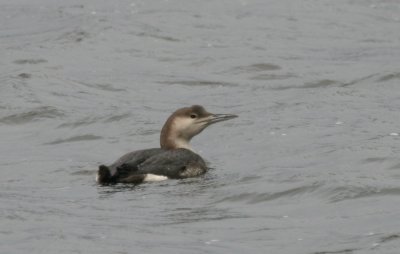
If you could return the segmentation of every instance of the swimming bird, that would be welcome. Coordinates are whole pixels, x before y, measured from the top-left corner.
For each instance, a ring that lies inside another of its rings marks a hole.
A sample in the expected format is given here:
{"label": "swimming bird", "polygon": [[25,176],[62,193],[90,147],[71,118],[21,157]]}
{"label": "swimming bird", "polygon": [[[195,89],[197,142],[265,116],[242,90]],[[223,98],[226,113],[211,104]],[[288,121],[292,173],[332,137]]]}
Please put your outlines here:
{"label": "swimming bird", "polygon": [[208,168],[201,156],[194,152],[189,144],[192,138],[201,132],[207,127],[215,123],[232,119],[237,117],[237,115],[229,114],[215,114],[207,112],[201,105],[195,105],[176,110],[166,121],[161,131],[160,140],[160,148],[154,148],[134,151],[124,155],[112,164],[108,166],[100,164],[96,178],[98,183],[102,184],[123,183],[132,183],[136,184],[148,181],[159,181],[169,179],[177,179],[195,177],[204,174]]}

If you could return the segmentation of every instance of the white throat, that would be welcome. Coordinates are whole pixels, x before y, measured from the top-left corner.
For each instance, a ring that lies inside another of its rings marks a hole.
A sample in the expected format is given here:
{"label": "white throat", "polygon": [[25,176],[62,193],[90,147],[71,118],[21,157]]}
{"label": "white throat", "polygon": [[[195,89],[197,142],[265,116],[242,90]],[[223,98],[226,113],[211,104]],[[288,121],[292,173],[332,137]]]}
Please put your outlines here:
{"label": "white throat", "polygon": [[183,148],[193,151],[188,141],[184,139],[180,138],[176,138],[174,144],[175,142],[175,147],[178,148]]}

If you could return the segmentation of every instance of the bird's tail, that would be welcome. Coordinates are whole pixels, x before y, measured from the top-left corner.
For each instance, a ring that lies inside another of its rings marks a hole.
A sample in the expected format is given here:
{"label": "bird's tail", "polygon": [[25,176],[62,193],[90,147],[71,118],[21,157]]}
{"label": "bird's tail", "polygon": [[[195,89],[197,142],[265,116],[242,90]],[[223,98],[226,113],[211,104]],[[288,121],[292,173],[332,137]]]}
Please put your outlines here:
{"label": "bird's tail", "polygon": [[97,183],[102,184],[112,183],[112,178],[110,170],[107,166],[103,165],[100,165],[99,168],[96,178]]}

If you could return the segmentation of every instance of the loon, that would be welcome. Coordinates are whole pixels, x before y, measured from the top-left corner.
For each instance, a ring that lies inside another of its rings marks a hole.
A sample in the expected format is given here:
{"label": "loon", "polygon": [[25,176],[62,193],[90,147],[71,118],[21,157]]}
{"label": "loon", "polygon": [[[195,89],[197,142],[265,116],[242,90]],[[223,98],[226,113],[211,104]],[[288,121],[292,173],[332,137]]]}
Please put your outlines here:
{"label": "loon", "polygon": [[199,176],[205,173],[208,169],[205,162],[202,157],[193,151],[189,143],[192,138],[201,132],[207,127],[215,123],[232,119],[237,117],[237,115],[229,114],[214,114],[207,112],[201,105],[192,105],[194,106],[177,109],[166,121],[161,131],[160,140],[160,148],[154,148],[134,151],[124,155],[112,164],[108,166],[100,164],[96,178],[99,184],[131,183],[136,184],[149,181],[159,181],[169,179],[179,179]]}

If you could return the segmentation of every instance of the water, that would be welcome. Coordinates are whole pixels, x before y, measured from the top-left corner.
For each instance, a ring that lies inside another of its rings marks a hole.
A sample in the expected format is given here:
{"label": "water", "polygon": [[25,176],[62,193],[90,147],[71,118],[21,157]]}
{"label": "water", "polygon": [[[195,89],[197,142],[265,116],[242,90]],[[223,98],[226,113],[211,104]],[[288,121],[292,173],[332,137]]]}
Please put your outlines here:
{"label": "water", "polygon": [[[0,205],[0,253],[310,253],[398,253],[400,246],[400,138],[399,112],[400,104],[400,4],[397,0],[281,1],[242,0],[234,1],[125,1],[2,0],[0,4],[0,136]],[[99,163],[109,163],[127,151],[158,146],[159,129],[172,110],[192,104],[203,104],[210,112],[239,114],[239,118],[210,127],[193,140],[193,146],[214,168],[203,177],[134,186],[124,185],[100,187],[93,180]]]}

